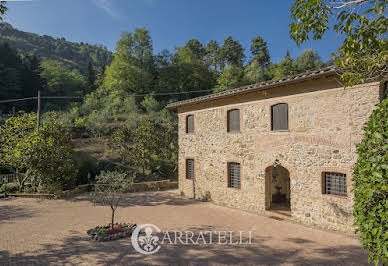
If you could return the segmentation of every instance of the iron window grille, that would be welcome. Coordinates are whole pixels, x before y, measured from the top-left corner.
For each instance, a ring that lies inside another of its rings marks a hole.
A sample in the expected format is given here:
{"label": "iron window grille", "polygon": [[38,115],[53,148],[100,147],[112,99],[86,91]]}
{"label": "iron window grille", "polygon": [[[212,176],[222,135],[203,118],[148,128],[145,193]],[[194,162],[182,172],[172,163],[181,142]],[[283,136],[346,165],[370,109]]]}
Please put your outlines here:
{"label": "iron window grille", "polygon": [[228,163],[228,186],[232,188],[237,188],[239,189],[241,184],[240,181],[240,164],[238,163],[230,162],[232,163]]}
{"label": "iron window grille", "polygon": [[189,179],[193,179],[194,177],[194,160],[192,159],[186,159],[186,178]]}
{"label": "iron window grille", "polygon": [[288,122],[288,104],[284,103],[280,103],[280,104],[273,105],[271,108],[271,129],[272,131],[283,130],[287,130],[289,129]]}
{"label": "iron window grille", "polygon": [[323,189],[323,193],[326,194],[336,195],[343,196],[347,196],[347,189],[346,174],[331,172],[324,172],[323,175],[323,185],[324,185]]}
{"label": "iron window grille", "polygon": [[194,115],[189,115],[187,116],[186,117],[186,133],[194,133]]}
{"label": "iron window grille", "polygon": [[238,109],[232,109],[234,110],[229,110],[227,113],[227,131],[230,132],[240,132],[240,110]]}

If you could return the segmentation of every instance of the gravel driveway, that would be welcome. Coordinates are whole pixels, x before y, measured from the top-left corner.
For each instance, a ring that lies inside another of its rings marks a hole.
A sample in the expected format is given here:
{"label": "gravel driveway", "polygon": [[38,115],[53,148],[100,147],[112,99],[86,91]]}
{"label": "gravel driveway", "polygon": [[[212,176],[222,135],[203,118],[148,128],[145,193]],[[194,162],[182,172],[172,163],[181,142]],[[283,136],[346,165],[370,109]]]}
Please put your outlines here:
{"label": "gravel driveway", "polygon": [[123,207],[117,210],[116,221],[133,222],[138,224],[153,223],[163,231],[192,231],[197,233],[201,231],[231,231],[235,232],[252,230],[252,245],[221,245],[217,244],[207,245],[163,245],[158,253],[151,255],[144,255],[136,252],[132,246],[129,238],[103,243],[91,241],[85,231],[95,226],[110,223],[110,207],[95,206],[86,195],[71,199],[63,200],[25,199],[20,198],[0,199],[0,265],[66,265],[127,265],[131,264],[142,265],[207,265],[230,264],[253,265],[367,265],[367,254],[361,247],[358,240],[352,236],[310,228],[299,224],[272,219],[261,215],[182,198],[173,192],[130,193]]}

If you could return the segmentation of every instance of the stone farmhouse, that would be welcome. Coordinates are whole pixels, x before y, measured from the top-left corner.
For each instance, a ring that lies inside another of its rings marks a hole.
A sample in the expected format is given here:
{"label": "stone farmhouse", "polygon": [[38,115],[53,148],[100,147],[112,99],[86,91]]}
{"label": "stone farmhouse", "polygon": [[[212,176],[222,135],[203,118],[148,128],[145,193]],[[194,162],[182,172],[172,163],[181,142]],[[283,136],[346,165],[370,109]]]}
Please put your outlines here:
{"label": "stone farmhouse", "polygon": [[363,134],[363,126],[377,103],[383,98],[383,87],[378,81],[345,88],[339,79],[338,70],[332,66],[322,69],[285,78],[256,84],[169,104],[168,108],[177,110],[179,118],[179,190],[182,195],[211,201],[227,206],[267,214],[275,213],[289,219],[324,228],[346,232],[354,232],[352,212],[353,205],[352,182],[352,168],[357,159],[355,144],[361,141]]}

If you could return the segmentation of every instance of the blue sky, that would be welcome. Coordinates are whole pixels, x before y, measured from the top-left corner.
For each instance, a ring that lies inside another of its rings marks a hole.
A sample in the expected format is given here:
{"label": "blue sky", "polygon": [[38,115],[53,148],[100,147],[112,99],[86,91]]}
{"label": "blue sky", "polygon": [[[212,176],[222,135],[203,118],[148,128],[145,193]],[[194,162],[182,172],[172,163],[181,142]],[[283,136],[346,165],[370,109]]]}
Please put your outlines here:
{"label": "blue sky", "polygon": [[340,44],[340,38],[334,31],[324,35],[324,40],[316,41],[310,41],[298,48],[290,38],[289,33],[290,14],[289,10],[293,1],[285,0],[187,0],[42,0],[18,1],[6,2],[9,9],[5,21],[11,24],[20,30],[59,37],[65,37],[68,41],[85,42],[93,44],[103,44],[113,51],[122,31],[132,31],[138,27],[145,27],[151,32],[154,48],[156,53],[165,48],[170,50],[177,46],[184,45],[189,39],[196,38],[205,43],[213,39],[222,43],[227,36],[231,36],[241,42],[245,49],[249,50],[250,40],[259,34],[267,41],[273,63],[278,62],[284,57],[288,48],[294,58],[305,49],[310,48],[316,49],[324,60],[328,60],[331,53],[336,51]]}

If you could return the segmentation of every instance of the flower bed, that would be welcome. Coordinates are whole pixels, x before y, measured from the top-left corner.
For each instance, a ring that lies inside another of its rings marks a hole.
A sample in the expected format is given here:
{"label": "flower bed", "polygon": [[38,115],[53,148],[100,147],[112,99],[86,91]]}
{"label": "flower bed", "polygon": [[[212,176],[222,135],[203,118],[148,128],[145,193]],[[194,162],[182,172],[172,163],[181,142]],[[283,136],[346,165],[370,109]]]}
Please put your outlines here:
{"label": "flower bed", "polygon": [[90,235],[91,239],[102,242],[105,241],[109,241],[118,239],[130,236],[136,227],[136,224],[119,223],[115,223],[112,229],[111,223],[110,225],[100,226],[98,226],[87,231],[88,235]]}

